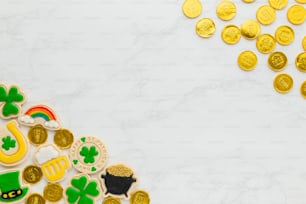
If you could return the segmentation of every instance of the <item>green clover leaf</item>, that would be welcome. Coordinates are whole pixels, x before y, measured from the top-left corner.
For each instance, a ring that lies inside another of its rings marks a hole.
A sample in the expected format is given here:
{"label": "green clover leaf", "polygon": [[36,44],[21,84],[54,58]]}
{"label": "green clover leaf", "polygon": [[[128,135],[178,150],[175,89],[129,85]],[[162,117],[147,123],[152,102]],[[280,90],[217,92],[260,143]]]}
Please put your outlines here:
{"label": "green clover leaf", "polygon": [[19,111],[19,106],[15,104],[17,103],[21,103],[23,102],[25,98],[23,94],[21,93],[19,93],[18,87],[14,86],[10,87],[7,94],[7,90],[5,86],[4,85],[0,85],[0,102],[3,102],[4,104],[2,111],[3,116],[8,117],[12,115],[18,115]]}
{"label": "green clover leaf", "polygon": [[5,149],[7,151],[9,151],[10,148],[15,148],[16,146],[16,140],[12,139],[11,136],[7,136],[7,137],[2,138],[2,143],[3,141],[2,148]]}
{"label": "green clover leaf", "polygon": [[94,163],[95,161],[95,155],[96,157],[99,153],[96,149],[96,147],[95,146],[91,146],[90,149],[87,147],[85,146],[81,149],[80,154],[80,155],[84,157],[84,161],[87,165],[89,163]]}

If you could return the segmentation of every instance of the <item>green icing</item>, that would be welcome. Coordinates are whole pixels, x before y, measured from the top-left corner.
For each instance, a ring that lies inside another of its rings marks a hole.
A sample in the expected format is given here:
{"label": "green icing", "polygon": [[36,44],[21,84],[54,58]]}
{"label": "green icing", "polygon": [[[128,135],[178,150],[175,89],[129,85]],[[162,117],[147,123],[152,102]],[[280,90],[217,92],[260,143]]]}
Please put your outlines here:
{"label": "green icing", "polygon": [[95,166],[94,168],[93,166],[91,169],[92,172],[95,172],[96,170]]}
{"label": "green icing", "polygon": [[86,140],[86,138],[84,137],[80,139],[82,140],[80,141],[85,142]]}
{"label": "green icing", "polygon": [[97,197],[100,193],[98,188],[98,184],[97,182],[93,180],[87,181],[87,177],[85,176],[80,176],[82,177],[72,179],[71,182],[71,186],[66,189],[67,201],[71,204],[77,203],[78,204],[94,204],[94,199],[91,197]]}
{"label": "green icing", "polygon": [[2,111],[3,116],[8,117],[12,115],[18,115],[19,111],[20,111],[18,106],[14,103],[20,103],[24,101],[24,95],[18,92],[18,88],[14,86],[9,89],[8,94],[4,85],[1,85],[0,88],[0,102],[3,102],[4,104]]}
{"label": "green icing", "polygon": [[80,152],[80,155],[84,157],[84,161],[86,164],[90,163],[94,163],[95,161],[95,155],[96,157],[99,153],[96,149],[96,147],[94,146],[92,146],[89,148],[85,146],[83,147],[82,148]]}
{"label": "green icing", "polygon": [[73,163],[76,165],[78,162],[78,160],[73,160]]}
{"label": "green icing", "polygon": [[2,148],[5,149],[7,152],[8,150],[9,152],[10,148],[15,148],[16,146],[16,140],[12,139],[11,136],[7,136],[7,137],[2,138],[2,143],[3,141]]}

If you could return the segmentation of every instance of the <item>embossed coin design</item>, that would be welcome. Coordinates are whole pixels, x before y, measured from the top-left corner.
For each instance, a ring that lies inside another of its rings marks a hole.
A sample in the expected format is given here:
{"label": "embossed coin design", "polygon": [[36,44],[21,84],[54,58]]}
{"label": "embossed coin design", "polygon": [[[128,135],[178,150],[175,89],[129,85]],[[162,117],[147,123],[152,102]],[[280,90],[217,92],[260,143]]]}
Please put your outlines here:
{"label": "embossed coin design", "polygon": [[72,132],[67,129],[60,129],[55,132],[54,138],[54,142],[58,147],[62,149],[66,149],[70,148],[74,140],[74,136],[73,136]]}
{"label": "embossed coin design", "polygon": [[96,173],[103,169],[103,168],[106,164],[108,156],[107,150],[106,147],[101,140],[95,137],[89,136],[85,136],[87,137],[83,137],[78,140],[74,142],[70,150],[69,156],[73,166],[75,169],[83,173],[91,174]]}
{"label": "embossed coin design", "polygon": [[274,8],[279,10],[283,9],[287,6],[288,2],[288,0],[269,0],[270,5]]}
{"label": "embossed coin design", "polygon": [[301,95],[306,99],[306,81],[305,81],[301,84],[300,91]]}
{"label": "embossed coin design", "polygon": [[302,46],[305,51],[306,51],[306,37],[305,35],[302,41]]}
{"label": "embossed coin design", "polygon": [[256,67],[257,63],[257,57],[255,53],[251,51],[243,51],[238,57],[238,64],[241,69],[245,71],[250,71],[254,69]]}
{"label": "embossed coin design", "polygon": [[274,71],[279,72],[277,71],[281,71],[286,68],[287,62],[287,58],[285,54],[281,52],[274,52],[270,54],[268,58],[268,64],[270,68]]}
{"label": "embossed coin design", "polygon": [[138,190],[136,191],[131,194],[130,203],[131,204],[149,204],[150,202],[150,198],[149,194],[145,191],[142,190]]}
{"label": "embossed coin design", "polygon": [[259,7],[256,13],[256,17],[259,22],[264,25],[269,25],[273,23],[276,17],[276,13],[274,9],[274,8],[270,7],[272,6],[266,5],[262,5],[264,6]]}
{"label": "embossed coin design", "polygon": [[208,18],[203,18],[199,20],[196,25],[196,31],[199,36],[204,38],[208,38],[212,36],[214,34],[216,29],[214,21]]}
{"label": "embossed coin design", "polygon": [[260,34],[261,30],[260,24],[256,21],[252,20],[248,20],[244,22],[241,26],[241,34],[247,39],[254,39]]}
{"label": "embossed coin design", "polygon": [[30,165],[26,167],[25,168],[23,171],[22,176],[24,181],[31,184],[35,184],[39,182],[40,181],[41,181],[43,174],[41,168],[35,165]]}
{"label": "embossed coin design", "polygon": [[300,5],[294,5],[290,7],[287,12],[287,17],[289,22],[295,25],[299,25],[304,23],[306,15],[306,11],[304,7]]}
{"label": "embossed coin design", "polygon": [[225,43],[230,44],[234,44],[238,43],[241,37],[241,32],[239,28],[240,27],[238,27],[234,25],[227,25],[227,27],[226,25],[222,31],[222,38]]}
{"label": "embossed coin design", "polygon": [[288,93],[291,90],[293,86],[293,81],[292,77],[288,74],[284,73],[277,75],[274,80],[274,87],[276,91],[282,94]]}
{"label": "embossed coin design", "polygon": [[298,70],[302,72],[306,72],[306,52],[303,52],[301,53],[296,57],[295,64]]}
{"label": "embossed coin design", "polygon": [[276,42],[273,36],[269,34],[263,34],[259,36],[258,35],[256,42],[256,46],[259,52],[266,54],[272,52],[275,48],[276,46]]}
{"label": "embossed coin design", "polygon": [[25,204],[45,204],[46,202],[44,198],[39,194],[37,193],[32,193],[34,194],[30,194],[27,198],[25,202]]}
{"label": "embossed coin design", "polygon": [[276,29],[275,34],[275,38],[277,42],[281,45],[288,45],[292,43],[294,39],[295,33],[294,35],[294,31],[291,27],[283,25],[284,26],[280,26]]}
{"label": "embossed coin design", "polygon": [[110,196],[106,197],[105,197],[102,203],[103,204],[121,204],[121,200],[119,198],[115,198]]}
{"label": "embossed coin design", "polygon": [[217,5],[216,12],[217,16],[222,20],[228,21],[229,20],[233,19],[236,15],[236,4],[235,6],[234,2],[227,0],[223,0]]}
{"label": "embossed coin design", "polygon": [[28,132],[28,138],[31,144],[35,145],[36,146],[40,145],[45,143],[48,137],[48,135],[47,131],[42,125],[38,124],[30,128]]}
{"label": "embossed coin design", "polygon": [[200,16],[200,15],[202,11],[202,5],[200,1],[198,0],[185,0],[185,2],[183,4],[182,9],[185,16],[189,18],[195,18],[199,16]]}
{"label": "embossed coin design", "polygon": [[45,187],[43,191],[43,196],[47,201],[52,202],[56,202],[60,201],[63,197],[63,190],[62,186],[58,183],[48,183]]}

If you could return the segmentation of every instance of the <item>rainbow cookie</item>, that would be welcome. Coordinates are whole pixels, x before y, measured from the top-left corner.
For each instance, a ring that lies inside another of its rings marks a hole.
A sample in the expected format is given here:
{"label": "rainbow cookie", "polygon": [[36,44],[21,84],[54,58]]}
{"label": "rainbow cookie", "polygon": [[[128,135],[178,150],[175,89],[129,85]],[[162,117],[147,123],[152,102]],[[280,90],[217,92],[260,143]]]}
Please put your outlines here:
{"label": "rainbow cookie", "polygon": [[26,97],[25,95],[18,86],[14,85],[8,87],[4,84],[0,84],[0,117],[4,119],[17,118],[20,113],[22,104],[26,101]]}
{"label": "rainbow cookie", "polygon": [[48,106],[39,104],[40,105],[37,105],[33,106],[26,111],[23,115],[18,118],[18,121],[22,124],[28,126],[33,126],[39,124],[43,125],[46,129],[53,130],[57,130],[61,128],[61,126],[58,120],[54,111]]}

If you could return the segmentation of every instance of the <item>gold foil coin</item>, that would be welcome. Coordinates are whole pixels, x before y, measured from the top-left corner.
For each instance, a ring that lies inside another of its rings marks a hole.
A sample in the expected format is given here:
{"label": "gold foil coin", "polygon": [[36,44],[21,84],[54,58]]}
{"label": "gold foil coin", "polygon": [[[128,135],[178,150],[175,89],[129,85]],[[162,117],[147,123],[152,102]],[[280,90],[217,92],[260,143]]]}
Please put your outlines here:
{"label": "gold foil coin", "polygon": [[286,7],[288,3],[288,0],[269,0],[269,4],[275,9],[280,10]]}
{"label": "gold foil coin", "polygon": [[263,34],[259,36],[258,36],[256,40],[256,46],[259,52],[266,54],[271,52],[275,49],[276,45],[276,42],[273,36],[269,34]]}
{"label": "gold foil coin", "polygon": [[256,67],[257,63],[257,57],[255,53],[251,51],[243,51],[238,57],[238,64],[241,69],[245,71],[250,71],[254,69]]}
{"label": "gold foil coin", "polygon": [[217,16],[222,20],[228,21],[229,20],[233,19],[236,15],[236,4],[235,6],[234,2],[227,0],[223,0],[217,5],[216,12]]}
{"label": "gold foil coin", "polygon": [[115,198],[110,196],[109,197],[105,197],[102,203],[103,204],[121,204],[121,200],[119,198]]}
{"label": "gold foil coin", "polygon": [[45,204],[46,202],[44,198],[39,194],[37,193],[32,193],[34,194],[30,194],[27,198],[25,202],[25,204]]}
{"label": "gold foil coin", "polygon": [[196,31],[199,36],[204,38],[208,38],[212,36],[214,34],[216,29],[214,21],[208,18],[203,18],[199,20],[196,25]]}
{"label": "gold foil coin", "polygon": [[282,94],[288,93],[292,88],[293,86],[293,79],[290,75],[283,73],[278,75],[277,75],[274,80],[274,87],[276,91]]}
{"label": "gold foil coin", "polygon": [[228,44],[235,44],[239,42],[241,37],[241,33],[240,28],[234,25],[228,25],[223,28],[222,33],[221,35],[224,42]]}
{"label": "gold foil coin", "polygon": [[295,35],[294,31],[291,27],[283,25],[278,27],[275,32],[275,38],[277,42],[281,45],[288,45],[292,43],[295,37]]}
{"label": "gold foil coin", "polygon": [[189,18],[195,18],[199,16],[202,12],[202,5],[200,1],[198,0],[185,0],[185,2],[183,4],[182,9],[185,16]]}
{"label": "gold foil coin", "polygon": [[28,136],[30,143],[36,146],[40,145],[45,143],[48,137],[48,135],[47,131],[42,125],[38,124],[30,128],[28,132]]}
{"label": "gold foil coin", "polygon": [[31,184],[35,184],[39,182],[40,181],[41,181],[43,174],[41,168],[35,165],[30,165],[26,167],[25,167],[23,171],[22,176],[24,181]]}
{"label": "gold foil coin", "polygon": [[136,191],[131,194],[130,203],[131,204],[150,204],[150,198],[149,194],[145,191],[141,190],[138,190]]}
{"label": "gold foil coin", "polygon": [[59,148],[64,149],[70,148],[74,140],[74,136],[73,136],[72,132],[67,129],[60,129],[56,131],[54,137],[54,142]]}
{"label": "gold foil coin", "polygon": [[260,34],[261,30],[260,24],[257,21],[253,20],[248,20],[244,22],[241,26],[241,34],[247,39],[254,39]]}
{"label": "gold foil coin", "polygon": [[274,9],[273,7],[272,9],[272,7],[268,5],[264,5],[258,8],[256,13],[256,17],[259,22],[264,25],[269,25],[273,23],[276,17],[276,13]]}
{"label": "gold foil coin", "polygon": [[306,81],[305,81],[301,84],[300,91],[301,95],[306,99]]}
{"label": "gold foil coin", "polygon": [[306,72],[306,52],[303,52],[301,53],[296,57],[295,64],[298,70],[302,72]]}
{"label": "gold foil coin", "polygon": [[268,64],[270,68],[274,71],[279,72],[277,71],[281,71],[286,67],[287,63],[287,57],[284,53],[280,52],[274,52],[270,54],[268,58]]}
{"label": "gold foil coin", "polygon": [[289,22],[295,25],[299,25],[304,23],[306,15],[306,11],[304,7],[300,5],[293,5],[288,9],[287,13],[287,17]]}
{"label": "gold foil coin", "polygon": [[52,202],[56,202],[60,201],[63,197],[63,190],[62,186],[58,183],[48,183],[45,187],[43,191],[43,196],[47,201]]}
{"label": "gold foil coin", "polygon": [[302,46],[305,51],[306,51],[306,37],[305,35],[302,41]]}

